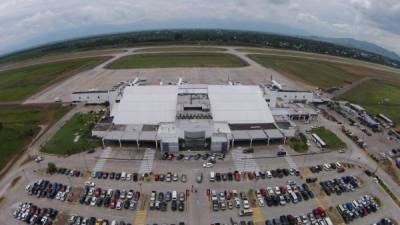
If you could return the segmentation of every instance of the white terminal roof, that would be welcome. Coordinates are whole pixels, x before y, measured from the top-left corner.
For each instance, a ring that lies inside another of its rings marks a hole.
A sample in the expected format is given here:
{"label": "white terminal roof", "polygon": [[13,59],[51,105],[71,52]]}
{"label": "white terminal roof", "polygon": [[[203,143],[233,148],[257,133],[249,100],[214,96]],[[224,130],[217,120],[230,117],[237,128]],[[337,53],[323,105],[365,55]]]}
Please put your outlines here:
{"label": "white terminal roof", "polygon": [[257,86],[237,85],[233,86],[229,85],[209,85],[183,86],[126,86],[123,96],[120,102],[114,106],[111,113],[114,118],[113,122],[116,124],[157,124],[162,123],[175,122],[178,93],[203,93],[208,91],[212,115],[214,121],[225,122],[233,124],[270,123],[274,123],[272,113],[264,99],[261,89]]}
{"label": "white terminal roof", "polygon": [[112,110],[112,114],[114,117],[114,124],[157,124],[161,122],[175,122],[176,112],[177,98],[178,86],[126,86],[123,96],[119,104]]}
{"label": "white terminal roof", "polygon": [[211,106],[211,109],[214,121],[226,121],[231,124],[239,124],[262,123],[273,123],[274,121],[272,114],[264,98],[260,88],[258,86],[236,85],[232,86],[224,85],[208,85],[208,93]]}

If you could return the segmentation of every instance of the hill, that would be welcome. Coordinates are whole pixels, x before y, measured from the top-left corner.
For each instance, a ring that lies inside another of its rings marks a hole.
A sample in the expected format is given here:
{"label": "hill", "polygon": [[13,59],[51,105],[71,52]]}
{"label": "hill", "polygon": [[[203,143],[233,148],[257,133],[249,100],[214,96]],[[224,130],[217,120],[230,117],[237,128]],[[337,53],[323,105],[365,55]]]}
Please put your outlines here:
{"label": "hill", "polygon": [[352,38],[332,38],[313,36],[311,36],[307,37],[314,40],[321,41],[336,44],[352,48],[356,48],[374,53],[387,57],[394,60],[400,61],[400,56],[394,52],[386,49],[377,45],[376,44],[364,41],[357,40]]}

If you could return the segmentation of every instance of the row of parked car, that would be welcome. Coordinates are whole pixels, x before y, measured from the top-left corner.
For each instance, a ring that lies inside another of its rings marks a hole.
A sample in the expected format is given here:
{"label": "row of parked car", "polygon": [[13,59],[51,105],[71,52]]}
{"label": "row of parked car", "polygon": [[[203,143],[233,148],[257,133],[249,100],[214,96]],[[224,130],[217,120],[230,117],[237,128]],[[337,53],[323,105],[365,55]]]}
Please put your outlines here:
{"label": "row of parked car", "polygon": [[325,211],[326,210],[321,207],[320,207],[313,209],[312,212],[308,213],[305,215],[294,216],[290,215],[281,215],[280,217],[274,218],[270,220],[266,220],[265,223],[267,225],[333,225],[331,219],[327,216]]}
{"label": "row of parked car", "polygon": [[333,179],[325,181],[320,181],[320,185],[322,189],[327,195],[331,195],[333,193],[340,195],[345,192],[352,192],[356,189],[360,187],[360,183],[358,179],[354,176],[344,176],[342,177]]}
{"label": "row of parked car", "polygon": [[[357,135],[352,132],[350,132],[352,131],[344,126],[343,125],[341,129],[343,133],[347,136],[355,143],[360,147],[363,148],[367,147],[367,146],[366,142]],[[350,121],[351,123],[353,122],[351,121]]]}
{"label": "row of parked car", "polygon": [[41,208],[31,203],[25,202],[23,203],[19,203],[18,206],[13,213],[14,218],[15,218],[24,222],[31,225],[37,225],[35,224],[44,225],[52,225],[58,214],[58,210],[51,208]]}
{"label": "row of parked car", "polygon": [[109,220],[99,218],[91,217],[85,217],[77,215],[71,215],[69,219],[67,224],[70,225],[131,225],[131,223],[126,223],[125,221]]}
{"label": "row of parked car", "polygon": [[126,181],[133,181],[135,182],[144,180],[145,177],[149,176],[149,174],[143,174],[141,175],[137,173],[131,173],[123,171],[124,172],[113,172],[97,171],[93,171],[91,175],[92,178],[103,179],[117,180]]}
{"label": "row of parked car", "polygon": [[338,171],[336,172],[341,173],[345,171],[345,169],[341,163],[339,162],[335,162],[331,163],[327,163],[320,165],[313,166],[309,167],[310,171],[313,173],[319,173],[323,171]]}
{"label": "row of parked car", "polygon": [[73,169],[69,169],[61,167],[60,168],[58,167],[55,172],[56,174],[63,175],[71,176],[76,177],[82,176],[84,174],[79,170]]}
{"label": "row of parked car", "polygon": [[288,169],[286,168],[282,168],[284,169],[280,169],[261,171],[250,171],[240,172],[238,171],[222,173],[224,172],[217,172],[211,171],[210,174],[209,178],[210,182],[218,181],[239,181],[247,179],[250,180],[255,180],[275,178],[281,178],[289,176],[299,176],[300,172],[296,169],[292,168]]}
{"label": "row of parked car", "polygon": [[122,189],[124,190],[115,189],[117,190],[109,189],[103,189],[99,187],[95,187],[93,184],[87,183],[84,188],[80,195],[79,199],[79,203],[89,205],[94,207],[96,206],[100,207],[101,206],[108,208],[120,210],[124,208],[125,209],[135,210],[137,208],[138,202],[140,198],[140,191],[128,190]]}
{"label": "row of parked car", "polygon": [[169,202],[171,203],[171,210],[173,211],[177,211],[177,210],[181,212],[184,211],[185,207],[185,202],[186,196],[184,192],[178,192],[174,190],[174,191],[161,192],[153,191],[151,192],[149,206],[150,210],[154,210],[167,211],[167,207]]}
{"label": "row of parked car", "polygon": [[208,153],[200,154],[200,153],[188,155],[180,154],[176,155],[172,153],[164,153],[161,157],[162,160],[174,160],[172,159],[181,160],[200,160],[200,159],[209,161],[210,162],[215,163],[217,159],[222,160],[225,158],[225,154],[221,153],[210,153],[206,152]]}
{"label": "row of parked car", "polygon": [[310,189],[308,185],[304,183],[300,185],[293,181],[288,181],[286,186],[267,187],[266,189],[260,189],[256,191],[256,194],[259,206],[262,207],[266,203],[267,206],[279,206],[277,205],[283,206],[289,203],[296,204],[304,200],[306,201],[315,197],[314,193]]}
{"label": "row of parked car", "polygon": [[373,212],[376,212],[379,208],[379,206],[373,196],[367,195],[365,195],[356,200],[342,204],[337,205],[337,209],[340,214],[346,223],[348,223],[360,217],[363,217]]}
{"label": "row of parked car", "polygon": [[154,179],[155,181],[166,182],[175,182],[180,181],[184,183],[188,182],[187,181],[187,175],[185,174],[179,174],[175,172],[174,173],[170,172],[165,173],[167,174],[156,174],[154,175]]}
{"label": "row of parked car", "polygon": [[[183,222],[179,222],[178,225],[185,225],[185,223]],[[159,224],[162,225],[169,225],[166,223],[161,223],[163,224]],[[159,225],[157,223],[153,223],[153,225]],[[176,225],[174,224],[169,224],[172,225]]]}
{"label": "row of parked car", "polygon": [[[126,181],[135,181],[133,182],[143,181],[145,178],[150,176],[150,174],[146,173],[142,174],[136,173],[131,173],[123,171],[124,172],[109,172],[99,171],[96,171],[92,172],[92,178],[102,179],[106,179]],[[184,174],[179,174],[175,172],[174,173],[170,172],[168,172],[164,174],[154,174],[154,181],[176,182],[179,181],[186,183],[187,181],[187,176]]]}
{"label": "row of parked car", "polygon": [[[296,216],[290,215],[282,215],[278,217],[271,219],[265,220],[265,225],[333,225],[331,219],[327,216],[325,210],[321,207],[320,207],[313,209],[311,213]],[[232,219],[231,218],[230,224],[235,225],[254,225],[254,221],[243,221],[237,222]],[[222,224],[218,223],[214,223],[210,225],[222,225]],[[228,224],[223,224],[223,225],[227,225]]]}
{"label": "row of parked car", "polygon": [[[307,184],[298,185],[293,181],[289,181],[287,185],[285,186],[268,187],[265,189],[260,189],[256,190],[254,194],[256,198],[259,207],[270,206],[283,206],[289,203],[293,203],[295,204],[304,200],[308,200],[314,198],[314,194],[309,188]],[[216,211],[235,208],[239,209],[244,208],[241,212],[242,216],[250,213],[246,213],[250,208],[249,197],[248,199],[247,193],[243,192],[238,193],[236,190],[228,191],[221,191],[211,190],[208,194],[210,198],[212,203],[212,207],[213,211]]]}
{"label": "row of parked car", "polygon": [[55,182],[49,182],[51,181],[41,179],[37,181],[32,184],[28,184],[25,189],[29,195],[33,195],[39,198],[43,198],[56,199],[61,201],[65,201],[71,197],[71,190],[72,190],[71,186],[70,186]]}
{"label": "row of parked car", "polygon": [[387,218],[383,218],[376,223],[372,224],[373,225],[395,225],[395,222],[391,219]]}
{"label": "row of parked car", "polygon": [[250,209],[250,205],[249,200],[245,192],[240,192],[239,194],[236,190],[228,191],[221,191],[217,192],[216,190],[211,190],[208,194],[212,203],[212,205],[213,211],[226,210],[227,208],[229,209],[233,209],[234,207],[240,209],[242,205],[244,210],[248,210]]}

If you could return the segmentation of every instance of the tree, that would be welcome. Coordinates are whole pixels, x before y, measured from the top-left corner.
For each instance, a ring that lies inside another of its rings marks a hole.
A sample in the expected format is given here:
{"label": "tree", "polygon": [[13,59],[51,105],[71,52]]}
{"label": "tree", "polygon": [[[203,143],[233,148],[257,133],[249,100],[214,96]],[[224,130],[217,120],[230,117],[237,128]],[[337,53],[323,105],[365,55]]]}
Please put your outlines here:
{"label": "tree", "polygon": [[0,122],[0,130],[4,129],[3,128],[3,124],[4,123]]}
{"label": "tree", "polygon": [[55,164],[51,162],[48,163],[47,172],[51,174],[52,174],[56,172],[57,168]]}

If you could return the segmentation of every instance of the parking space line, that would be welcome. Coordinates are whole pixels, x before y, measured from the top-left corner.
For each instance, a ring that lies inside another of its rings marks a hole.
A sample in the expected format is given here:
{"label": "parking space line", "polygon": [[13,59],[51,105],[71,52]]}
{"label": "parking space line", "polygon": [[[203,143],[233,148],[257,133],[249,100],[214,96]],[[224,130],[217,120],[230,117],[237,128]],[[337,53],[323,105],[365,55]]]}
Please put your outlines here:
{"label": "parking space line", "polygon": [[260,225],[264,224],[265,219],[263,214],[261,208],[257,207],[253,207],[255,208],[252,208],[253,212],[253,221],[255,225]]}

